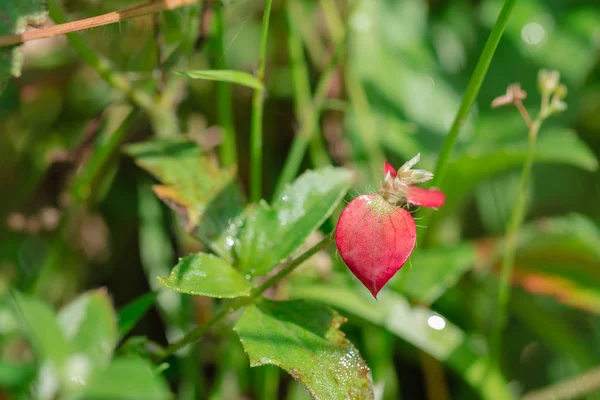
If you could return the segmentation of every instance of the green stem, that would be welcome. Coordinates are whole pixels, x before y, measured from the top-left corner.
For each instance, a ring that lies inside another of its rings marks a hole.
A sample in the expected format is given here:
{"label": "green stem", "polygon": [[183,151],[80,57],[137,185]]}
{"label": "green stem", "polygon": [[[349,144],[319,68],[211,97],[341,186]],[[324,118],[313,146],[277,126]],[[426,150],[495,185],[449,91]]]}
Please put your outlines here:
{"label": "green stem", "polygon": [[[264,86],[260,89],[255,89],[253,96],[252,103],[251,142],[251,178],[250,197],[252,202],[258,202],[262,196],[262,172],[263,120],[264,96]],[[272,0],[267,0],[263,17],[259,61],[258,72],[257,76],[260,82],[264,84],[264,80],[266,60],[268,32],[270,16],[272,4]]]}
{"label": "green stem", "polygon": [[[467,118],[469,113],[478,94],[500,40],[509,20],[509,18],[516,4],[517,0],[505,0],[504,4],[493,27],[472,75],[461,103],[450,130],[444,142],[437,161],[432,186],[441,187],[443,181],[445,177],[450,158],[455,147],[462,126]],[[420,212],[421,219],[420,226],[428,226],[432,211],[431,208]],[[418,237],[420,237],[420,242],[425,242],[432,229],[428,229],[418,228]]]}
{"label": "green stem", "polygon": [[[232,96],[231,84],[222,82],[218,82],[216,86],[217,90],[218,121],[224,132],[223,140],[220,149],[221,162],[223,166],[229,166],[237,164],[236,133],[233,119]],[[224,45],[225,38],[223,8],[222,5],[218,4],[215,13],[215,56],[217,59],[217,68],[221,69],[225,69],[226,65]]]}
{"label": "green stem", "polygon": [[478,94],[492,60],[493,56],[508,22],[510,15],[516,4],[517,0],[505,0],[504,4],[481,54],[467,88],[456,116],[452,125],[451,129],[444,142],[437,162],[433,184],[439,187],[445,176],[449,160],[457,141],[460,130],[466,119]]}
{"label": "green stem", "polygon": [[500,354],[500,349],[502,332],[506,324],[507,314],[507,308],[510,292],[510,279],[512,274],[517,246],[518,233],[523,223],[527,207],[527,199],[529,183],[531,176],[532,168],[535,156],[536,139],[543,119],[537,118],[530,127],[529,132],[528,151],[521,175],[517,197],[509,223],[508,223],[501,269],[495,315],[496,315],[495,322],[491,335],[490,344],[491,365],[498,365]]}
{"label": "green stem", "polygon": [[209,329],[221,321],[230,314],[241,308],[251,304],[268,289],[280,281],[316,253],[330,244],[333,240],[331,236],[327,236],[319,242],[286,265],[261,285],[253,289],[250,296],[236,299],[228,302],[224,304],[220,312],[215,315],[209,322],[195,328],[178,341],[170,345],[157,361],[159,362],[170,356],[180,349],[202,337]]}
{"label": "green stem", "polygon": [[[330,165],[331,161],[323,143],[321,136],[317,134],[319,130],[319,117],[327,99],[327,92],[335,73],[337,66],[342,58],[345,51],[344,45],[345,31],[335,46],[334,52],[320,77],[315,90],[314,99],[310,100],[310,79],[299,30],[295,23],[292,2],[287,7],[288,37],[288,43],[294,83],[294,96],[295,112],[300,124],[299,130],[295,137],[276,186],[274,198],[278,196],[286,185],[294,179],[298,172],[309,144],[312,144],[312,153],[313,163],[318,166]],[[310,142],[316,136],[320,143]]]}
{"label": "green stem", "polygon": [[114,126],[108,120],[105,127],[95,143],[93,153],[85,168],[82,169],[80,174],[77,175],[71,186],[70,191],[74,198],[79,202],[83,202],[90,198],[92,192],[109,160],[114,157],[119,150],[120,143],[123,143],[125,136],[130,132],[130,128],[137,117],[139,113],[135,111],[129,111],[125,117],[120,119],[119,125],[113,130]]}

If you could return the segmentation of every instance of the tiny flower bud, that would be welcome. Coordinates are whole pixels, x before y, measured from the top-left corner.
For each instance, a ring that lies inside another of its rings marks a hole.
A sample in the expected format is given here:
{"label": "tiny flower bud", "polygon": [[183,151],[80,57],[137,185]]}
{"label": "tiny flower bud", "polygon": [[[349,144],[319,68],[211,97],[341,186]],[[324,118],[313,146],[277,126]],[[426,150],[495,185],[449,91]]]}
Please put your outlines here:
{"label": "tiny flower bud", "polygon": [[538,78],[538,84],[540,93],[548,95],[552,94],[557,88],[559,84],[560,78],[560,73],[554,70],[550,71],[543,69],[539,71]]}

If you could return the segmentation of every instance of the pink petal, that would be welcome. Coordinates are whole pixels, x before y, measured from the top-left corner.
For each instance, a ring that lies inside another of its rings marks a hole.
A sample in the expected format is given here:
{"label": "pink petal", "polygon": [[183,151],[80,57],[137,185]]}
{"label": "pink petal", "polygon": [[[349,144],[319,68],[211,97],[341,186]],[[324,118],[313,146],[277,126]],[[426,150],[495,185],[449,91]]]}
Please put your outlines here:
{"label": "pink petal", "polygon": [[389,173],[393,179],[394,178],[395,178],[397,173],[396,169],[388,162],[385,162],[384,165],[384,176],[385,176]]}
{"label": "pink petal", "polygon": [[445,197],[444,193],[437,189],[426,189],[419,187],[413,186],[409,186],[407,193],[407,202],[414,205],[432,208],[438,208],[442,206],[445,202]]}
{"label": "pink petal", "polygon": [[376,298],[379,291],[405,263],[411,254],[416,242],[416,230],[415,223],[411,215],[404,208],[394,206],[388,203],[380,196],[376,194],[358,196],[346,206],[339,219],[336,230],[336,244],[342,258],[352,272]]}

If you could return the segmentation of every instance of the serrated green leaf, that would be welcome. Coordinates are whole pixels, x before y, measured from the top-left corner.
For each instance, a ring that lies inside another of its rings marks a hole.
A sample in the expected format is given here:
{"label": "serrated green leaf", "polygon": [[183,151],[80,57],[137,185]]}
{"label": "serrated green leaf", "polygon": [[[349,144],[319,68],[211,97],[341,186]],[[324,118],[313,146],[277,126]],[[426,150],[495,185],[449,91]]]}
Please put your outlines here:
{"label": "serrated green leaf", "polygon": [[194,70],[190,71],[182,71],[178,74],[194,79],[200,79],[224,82],[233,83],[249,87],[255,89],[263,89],[263,84],[255,76],[245,72],[232,70]]}
{"label": "serrated green leaf", "polygon": [[61,327],[54,311],[47,305],[38,299],[21,294],[13,291],[14,295],[13,300],[14,309],[22,328],[32,344],[35,351],[39,358],[51,362],[55,368],[60,368],[69,355],[70,351],[69,344]]}
{"label": "serrated green leaf", "polygon": [[271,364],[281,367],[303,384],[315,399],[356,399],[367,400],[373,398],[372,385],[368,377],[369,370],[356,349],[338,328],[346,320],[333,310],[303,301],[292,301],[278,302],[265,300],[262,304],[249,306],[234,327],[250,360],[251,366]]}
{"label": "serrated green leaf", "polygon": [[159,277],[158,280],[164,287],[181,293],[220,298],[232,298],[250,295],[251,288],[251,284],[230,265],[222,259],[211,254],[201,253],[187,255],[176,265],[167,279]]}
{"label": "serrated green leaf", "polygon": [[245,200],[237,183],[235,168],[221,169],[210,159],[201,150],[195,143],[179,141],[154,141],[127,146],[127,152],[134,158],[136,163],[160,180],[164,184],[153,188],[160,198],[181,216],[185,228],[201,240],[214,251],[229,262],[234,259],[231,253],[232,243],[239,225],[237,219],[242,213]]}
{"label": "serrated green leaf", "polygon": [[350,171],[340,168],[327,167],[318,170],[306,172],[290,185],[284,189],[281,196],[270,206],[263,202],[256,205],[254,209],[250,211],[235,247],[241,268],[244,272],[254,276],[266,274],[274,267],[290,256],[303,244],[310,234],[322,224],[333,211],[348,190],[352,182],[352,176]]}
{"label": "serrated green leaf", "polygon": [[171,399],[172,396],[163,377],[153,372],[153,367],[150,363],[138,358],[119,358],[114,360],[107,369],[96,373],[91,383],[85,389],[81,396],[77,398],[92,400],[137,400],[141,399],[154,400],[164,400]]}
{"label": "serrated green leaf", "polygon": [[95,367],[104,367],[109,364],[118,339],[116,314],[105,290],[99,289],[82,295],[66,306],[62,308],[58,316],[59,322],[68,340],[72,352],[86,355]]}
{"label": "serrated green leaf", "polygon": [[421,249],[412,256],[409,265],[404,266],[390,283],[392,288],[405,294],[412,300],[420,303],[431,304],[437,300],[446,290],[454,285],[458,280],[475,263],[476,250],[474,245],[465,243],[453,247],[445,248]]}
{"label": "serrated green leaf", "polygon": [[[24,32],[28,24],[40,23],[47,15],[46,0],[20,0],[18,1],[4,1],[0,3],[0,35],[18,34]],[[20,77],[23,60],[23,56],[20,47],[0,47],[0,91],[1,93],[7,79],[11,76]]]}
{"label": "serrated green leaf", "polygon": [[137,298],[122,308],[118,312],[118,325],[119,337],[122,338],[130,332],[152,306],[157,298],[158,293],[154,292],[149,292]]}
{"label": "serrated green leaf", "polygon": [[344,312],[361,318],[383,328],[449,366],[456,374],[460,376],[486,399],[513,399],[507,388],[507,384],[500,373],[494,368],[488,368],[488,360],[477,348],[465,332],[442,316],[422,306],[412,307],[406,299],[385,289],[380,292],[377,300],[366,296],[361,296],[359,292],[345,286],[339,286],[319,284],[295,284],[291,289],[290,296],[304,298],[332,306]]}

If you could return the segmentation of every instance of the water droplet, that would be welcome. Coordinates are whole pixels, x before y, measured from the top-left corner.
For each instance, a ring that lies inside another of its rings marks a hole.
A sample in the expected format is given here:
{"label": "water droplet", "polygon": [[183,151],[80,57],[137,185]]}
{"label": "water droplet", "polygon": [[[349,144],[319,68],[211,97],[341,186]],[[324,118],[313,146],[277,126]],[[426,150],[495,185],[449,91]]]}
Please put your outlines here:
{"label": "water droplet", "polygon": [[231,249],[233,247],[234,243],[234,238],[230,236],[227,236],[225,240],[225,246],[227,249]]}
{"label": "water droplet", "polygon": [[289,199],[290,198],[286,195],[282,197],[282,201],[287,202]]}
{"label": "water droplet", "polygon": [[252,279],[251,278],[251,275],[247,274],[246,276],[245,274],[245,278],[248,280]]}

